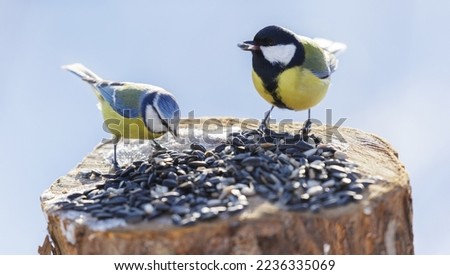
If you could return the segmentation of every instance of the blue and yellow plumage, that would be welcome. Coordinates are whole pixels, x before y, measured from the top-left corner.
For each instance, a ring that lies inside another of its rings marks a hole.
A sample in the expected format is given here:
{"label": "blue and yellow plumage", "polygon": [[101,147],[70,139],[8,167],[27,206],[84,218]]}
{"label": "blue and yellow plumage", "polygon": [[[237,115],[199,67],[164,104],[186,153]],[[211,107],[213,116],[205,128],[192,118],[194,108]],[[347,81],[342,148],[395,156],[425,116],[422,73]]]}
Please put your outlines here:
{"label": "blue and yellow plumage", "polygon": [[87,68],[81,64],[76,63],[63,66],[63,68],[75,74],[85,81],[92,85],[95,94],[99,102],[99,107],[102,113],[105,125],[109,132],[113,134],[115,142],[114,145],[114,165],[117,166],[116,153],[116,144],[118,140],[122,138],[131,139],[155,139],[170,131],[173,135],[177,136],[179,121],[179,107],[173,95],[161,88],[156,86],[146,84],[127,82],[117,82],[104,80]]}
{"label": "blue and yellow plumage", "polygon": [[[269,26],[262,29],[257,33],[252,41],[247,41],[238,45],[241,49],[252,52],[252,79],[257,92],[267,101],[273,105],[262,122],[261,128],[265,128],[267,119],[274,106],[298,111],[309,109],[319,103],[326,95],[330,82],[330,75],[337,69],[337,60],[334,55],[347,47],[343,44],[323,39],[314,39],[297,35],[291,31],[278,26]],[[307,136],[311,122],[309,116],[303,132],[304,136]]]}

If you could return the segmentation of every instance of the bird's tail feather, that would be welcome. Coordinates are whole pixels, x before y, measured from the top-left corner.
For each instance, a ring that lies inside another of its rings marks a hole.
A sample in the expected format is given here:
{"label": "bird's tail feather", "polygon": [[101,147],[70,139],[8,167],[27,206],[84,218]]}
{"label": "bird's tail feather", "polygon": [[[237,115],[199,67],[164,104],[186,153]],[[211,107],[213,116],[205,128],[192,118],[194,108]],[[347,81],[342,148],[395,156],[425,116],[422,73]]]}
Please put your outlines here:
{"label": "bird's tail feather", "polygon": [[95,83],[103,80],[102,79],[102,78],[97,75],[89,69],[83,65],[79,63],[75,63],[73,64],[63,65],[62,68],[73,73],[81,78],[85,81],[91,83]]}
{"label": "bird's tail feather", "polygon": [[337,42],[331,41],[327,39],[321,38],[314,38],[313,40],[323,49],[330,53],[334,55],[336,55],[345,51],[347,47],[344,43]]}

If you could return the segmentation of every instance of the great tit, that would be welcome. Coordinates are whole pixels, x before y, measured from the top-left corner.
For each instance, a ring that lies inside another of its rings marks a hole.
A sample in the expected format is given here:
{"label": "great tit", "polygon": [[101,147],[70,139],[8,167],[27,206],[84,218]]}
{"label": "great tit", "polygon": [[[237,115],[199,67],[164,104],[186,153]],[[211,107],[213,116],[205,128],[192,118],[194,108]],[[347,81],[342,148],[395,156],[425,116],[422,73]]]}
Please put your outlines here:
{"label": "great tit", "polygon": [[319,103],[324,97],[330,84],[330,75],[337,69],[337,61],[335,54],[347,48],[344,44],[323,39],[313,39],[298,35],[287,29],[279,26],[271,25],[260,30],[254,37],[252,41],[248,41],[238,44],[239,49],[252,52],[252,79],[256,89],[262,97],[272,105],[260,125],[260,129],[266,129],[267,120],[274,106],[297,111],[308,109],[308,118],[303,128],[302,134],[305,139],[309,133],[311,125],[310,114],[310,108]]}
{"label": "great tit", "polygon": [[153,140],[156,145],[159,146],[153,139],[160,137],[167,132],[171,132],[174,136],[178,136],[179,116],[179,107],[173,95],[162,88],[152,85],[129,82],[120,82],[104,80],[87,68],[81,64],[75,63],[61,67],[73,73],[91,85],[99,102],[98,106],[102,113],[106,129],[113,135],[114,147],[113,166],[118,169],[117,155],[116,154],[117,143],[121,138],[142,140],[147,139]]}

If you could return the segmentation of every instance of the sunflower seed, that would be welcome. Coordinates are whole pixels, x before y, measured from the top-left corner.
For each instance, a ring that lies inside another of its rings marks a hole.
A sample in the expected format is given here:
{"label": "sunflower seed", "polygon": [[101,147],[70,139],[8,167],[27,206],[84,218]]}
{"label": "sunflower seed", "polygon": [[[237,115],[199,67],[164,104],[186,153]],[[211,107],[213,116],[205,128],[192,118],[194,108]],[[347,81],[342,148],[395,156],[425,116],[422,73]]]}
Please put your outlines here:
{"label": "sunflower seed", "polygon": [[248,203],[247,196],[259,195],[287,210],[319,212],[321,208],[338,207],[345,204],[363,199],[362,193],[370,184],[376,184],[377,180],[363,177],[356,169],[357,165],[349,161],[346,154],[327,144],[322,144],[319,138],[312,135],[306,142],[300,134],[278,133],[266,128],[266,131],[248,130],[231,134],[226,141],[209,150],[202,144],[194,143],[187,149],[181,151],[167,150],[154,150],[149,161],[138,161],[111,174],[89,171],[85,173],[88,178],[101,176],[106,180],[83,192],[70,194],[62,201],[57,204],[62,211],[73,210],[88,212],[99,219],[122,218],[129,223],[134,223],[155,218],[166,213],[171,215],[173,223],[181,226],[194,224],[197,220],[206,220],[215,218],[224,212],[232,213],[244,210]]}

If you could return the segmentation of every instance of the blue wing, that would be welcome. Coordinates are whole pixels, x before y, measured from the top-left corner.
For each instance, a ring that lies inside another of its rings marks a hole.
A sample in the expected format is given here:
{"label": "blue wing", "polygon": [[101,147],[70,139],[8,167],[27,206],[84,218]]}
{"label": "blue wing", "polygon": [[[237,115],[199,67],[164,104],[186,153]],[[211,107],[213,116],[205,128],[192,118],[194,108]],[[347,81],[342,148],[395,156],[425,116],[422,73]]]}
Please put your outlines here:
{"label": "blue wing", "polygon": [[108,102],[112,109],[122,116],[128,118],[135,118],[141,116],[140,110],[142,97],[148,90],[147,86],[134,83],[120,82],[109,82],[105,81],[94,84],[101,96]]}

